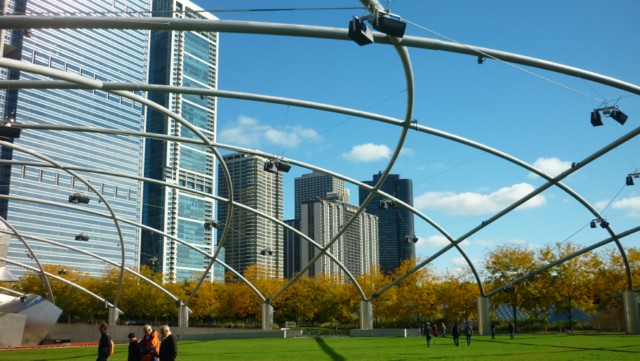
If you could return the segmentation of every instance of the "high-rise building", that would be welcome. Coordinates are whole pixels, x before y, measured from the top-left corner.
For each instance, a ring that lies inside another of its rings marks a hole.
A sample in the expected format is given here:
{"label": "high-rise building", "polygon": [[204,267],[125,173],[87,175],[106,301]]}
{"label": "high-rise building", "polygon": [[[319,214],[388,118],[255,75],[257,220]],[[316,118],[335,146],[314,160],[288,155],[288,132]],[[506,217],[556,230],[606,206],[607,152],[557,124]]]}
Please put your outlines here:
{"label": "high-rise building", "polygon": [[[225,251],[225,263],[241,273],[249,266],[257,265],[259,272],[268,277],[283,277],[283,227],[260,215],[242,208],[234,206],[230,220],[231,229],[223,243]],[[283,183],[284,173],[272,167],[264,167],[272,160],[258,156],[242,153],[236,153],[223,156],[231,178],[234,203],[238,203],[280,220],[283,218]],[[219,166],[218,173],[218,196],[225,198],[229,197],[226,180]],[[226,219],[228,212],[227,204],[223,202],[218,202],[218,221],[223,223]],[[218,232],[219,238],[222,232]]]}
{"label": "high-rise building", "polygon": [[[338,239],[327,250],[354,276],[370,272],[378,263],[378,224],[376,216],[362,212]],[[359,207],[335,200],[313,200],[304,202],[301,206],[300,230],[324,248],[353,217],[357,211]],[[316,277],[320,274],[329,275],[345,281],[345,273],[336,262],[326,255],[322,255],[310,266],[305,273],[312,277]],[[303,266],[309,263],[319,251],[315,246],[307,242],[302,242],[300,247]]]}
{"label": "high-rise building", "polygon": [[349,204],[349,190],[345,186],[344,180],[319,172],[313,171],[312,173],[304,174],[299,177],[295,178],[295,218],[300,220],[300,211],[302,203],[309,200],[334,198]]}
{"label": "high-rise building", "polygon": [[[296,233],[287,229],[284,230],[283,253],[283,260],[284,264],[283,269],[283,276],[288,279],[301,270],[301,243],[300,236]],[[297,230],[300,230],[300,219],[291,219],[284,222],[289,226]]]}
{"label": "high-rise building", "polygon": [[[213,32],[186,31],[151,31],[149,59],[149,84],[155,84],[213,89],[217,86],[218,33]],[[214,218],[214,201],[211,197],[160,185],[147,183],[144,187],[144,198],[142,220],[145,225],[155,228],[192,245],[209,255],[213,255],[215,248],[213,227],[204,228],[204,223]],[[208,147],[184,143],[147,139],[145,146],[144,173],[146,177],[165,181],[212,195],[215,189],[215,156]],[[141,240],[141,259],[143,264],[149,264],[159,269],[170,282],[187,279],[200,279],[210,261],[209,257],[173,240],[144,230]],[[215,138],[217,98],[190,94],[164,93],[150,93],[148,98],[182,116],[213,142]],[[153,16],[198,19],[218,19],[190,1],[178,0],[153,0]],[[195,133],[164,114],[150,109],[147,113],[146,126],[147,132],[192,138],[197,138]],[[221,277],[220,268],[213,267],[206,277],[211,280]]]}
{"label": "high-rise building", "polygon": [[[366,211],[377,216],[379,221],[379,260],[381,270],[386,273],[390,273],[397,269],[403,261],[415,258],[415,242],[414,217],[413,212],[403,207],[398,207],[387,199],[378,195],[366,206]],[[400,200],[409,205],[413,206],[413,188],[411,179],[402,179],[398,174],[389,174],[380,190]],[[369,194],[368,190],[360,188],[359,201],[361,205]],[[373,186],[380,180],[381,173],[373,175],[373,181],[363,181],[363,183]]]}
{"label": "high-rise building", "polygon": [[[345,186],[344,180],[325,174],[314,171],[312,173],[304,174],[299,177],[295,178],[295,214],[295,219],[287,221],[289,225],[299,230],[300,228],[300,212],[303,202],[311,200],[322,199],[331,199],[349,203],[349,191]],[[289,278],[301,269],[301,239],[297,234],[289,230],[285,230],[285,252],[284,257],[285,261],[284,276]]]}
{"label": "high-rise building", "polygon": [[[78,170],[77,177],[38,158],[6,146],[1,149],[1,158],[13,160],[14,164],[0,165],[0,215],[25,236],[32,236],[86,250],[114,262],[120,263],[122,251],[118,231],[106,207],[79,178],[84,178],[103,195],[118,217],[139,222],[141,199],[141,186],[138,180]],[[2,56],[44,67],[102,81],[144,83],[147,79],[148,31],[136,30],[83,29],[20,29],[2,31]],[[20,123],[39,125],[63,125],[123,130],[139,132],[143,130],[143,107],[127,98],[100,90],[84,89],[34,89],[8,90],[0,91],[0,109],[3,119],[10,118]],[[141,176],[142,153],[143,145],[140,138],[98,133],[24,129],[19,138],[13,139],[14,144],[31,150],[54,160],[65,166],[91,168],[114,173]],[[51,0],[43,1],[9,0],[1,2],[6,14],[49,15],[63,16],[76,15],[139,17],[148,16],[149,0],[87,1]],[[61,265],[97,275],[105,271],[105,262],[86,255],[36,240],[26,238],[41,263]],[[119,222],[124,242],[125,266],[138,268],[138,227]],[[8,258],[30,265],[35,265],[22,242],[12,235]],[[49,80],[48,77],[26,72],[1,69],[0,79]],[[89,204],[79,203],[75,206],[106,216],[60,207],[54,204],[69,205],[69,196],[77,193],[88,198]],[[51,203],[38,203],[25,198],[29,198]]]}

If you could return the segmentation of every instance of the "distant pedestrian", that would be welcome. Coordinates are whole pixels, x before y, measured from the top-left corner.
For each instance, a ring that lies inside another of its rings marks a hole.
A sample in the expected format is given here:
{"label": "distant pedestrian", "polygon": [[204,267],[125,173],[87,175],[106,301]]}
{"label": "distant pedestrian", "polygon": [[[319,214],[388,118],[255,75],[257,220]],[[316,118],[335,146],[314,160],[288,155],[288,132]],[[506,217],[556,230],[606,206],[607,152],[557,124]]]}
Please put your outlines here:
{"label": "distant pedestrian", "polygon": [[162,336],[162,340],[160,346],[160,351],[159,353],[161,361],[175,361],[177,356],[177,338],[172,334],[168,325],[164,325],[160,327],[160,332]]}
{"label": "distant pedestrian", "polygon": [[425,335],[427,343],[427,346],[430,347],[431,341],[433,334],[433,329],[428,321],[425,326]]}
{"label": "distant pedestrian", "polygon": [[128,361],[140,361],[141,357],[141,351],[138,344],[139,340],[136,336],[134,332],[128,334],[129,343],[128,348]]}
{"label": "distant pedestrian", "polygon": [[494,340],[495,340],[495,338],[496,328],[495,323],[491,323],[491,339]]}
{"label": "distant pedestrian", "polygon": [[459,346],[459,340],[460,332],[459,325],[456,323],[455,322],[452,328],[452,335],[455,346]]}
{"label": "distant pedestrian", "polygon": [[510,323],[508,326],[509,336],[510,334],[510,339],[514,339],[514,336],[515,328],[513,323]]}
{"label": "distant pedestrian", "polygon": [[468,347],[469,346],[470,346],[472,334],[473,333],[471,324],[468,321],[465,326],[465,334]]}
{"label": "distant pedestrian", "polygon": [[433,328],[433,333],[434,337],[438,337],[439,332],[438,327],[436,323],[434,323]]}
{"label": "distant pedestrian", "polygon": [[446,337],[446,329],[447,329],[445,324],[443,321],[441,324],[441,335],[443,338]]}
{"label": "distant pedestrian", "polygon": [[108,327],[107,323],[103,323],[100,324],[98,329],[101,335],[99,342],[98,349],[98,356],[96,361],[108,361],[111,355],[113,354],[114,346],[112,339],[108,333],[107,334]]}

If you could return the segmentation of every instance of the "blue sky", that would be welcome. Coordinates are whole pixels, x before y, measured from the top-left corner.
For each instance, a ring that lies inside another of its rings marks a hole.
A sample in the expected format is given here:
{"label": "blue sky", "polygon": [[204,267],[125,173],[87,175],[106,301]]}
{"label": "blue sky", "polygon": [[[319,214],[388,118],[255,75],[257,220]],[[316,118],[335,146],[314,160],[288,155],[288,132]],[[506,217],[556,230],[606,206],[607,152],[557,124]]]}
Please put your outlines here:
{"label": "blue sky", "polygon": [[[479,66],[473,56],[413,48],[409,50],[416,83],[416,101],[413,118],[420,124],[473,140],[532,164],[553,176],[640,125],[640,100],[637,95],[595,83],[547,71],[490,60]],[[633,0],[594,1],[589,0],[463,1],[398,0],[380,2],[409,22],[406,34],[479,46],[534,57],[599,73],[634,84],[640,84],[640,2]],[[219,89],[271,95],[349,107],[402,119],[406,110],[406,85],[399,57],[391,46],[376,44],[361,47],[353,42],[276,36],[220,34]],[[218,99],[218,142],[260,150],[322,167],[361,181],[370,180],[372,175],[385,168],[402,132],[400,128],[368,120],[299,108],[226,99]],[[411,131],[392,172],[413,180],[415,206],[456,239],[543,183],[541,178],[499,158],[454,142]],[[558,188],[551,188],[472,236],[461,245],[480,268],[487,251],[503,244],[520,244],[534,248],[560,241],[588,245],[609,237],[605,230],[588,228],[593,216],[579,203]],[[633,187],[625,187],[625,176],[640,169],[640,140],[633,139],[563,180],[565,184],[601,212],[617,233],[639,225],[640,218],[640,178]],[[277,0],[195,0],[203,9],[226,10],[215,13],[220,19],[314,25],[346,29],[351,17],[365,15],[364,9],[273,11],[227,11],[255,9],[362,7],[358,0],[293,1]],[[447,244],[443,236],[423,221],[416,218],[417,256],[425,259]],[[589,113],[603,103],[617,105],[630,117],[624,126],[606,117],[602,127],[591,127]],[[293,178],[309,171],[294,167],[285,177],[285,218],[293,218]],[[460,254],[450,250],[433,263],[437,270],[460,268]],[[624,247],[638,247],[638,234],[623,239]],[[358,189],[351,187],[351,203],[357,204]]]}

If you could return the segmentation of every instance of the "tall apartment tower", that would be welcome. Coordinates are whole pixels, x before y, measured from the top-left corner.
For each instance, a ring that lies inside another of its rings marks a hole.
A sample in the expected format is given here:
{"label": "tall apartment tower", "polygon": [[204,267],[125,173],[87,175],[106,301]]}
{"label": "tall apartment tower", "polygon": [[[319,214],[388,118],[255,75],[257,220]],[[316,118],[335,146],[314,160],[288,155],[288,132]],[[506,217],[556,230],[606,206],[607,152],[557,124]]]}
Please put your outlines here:
{"label": "tall apartment tower", "polygon": [[[141,245],[141,263],[150,265],[163,273],[165,280],[170,282],[201,278],[215,250],[213,228],[204,226],[205,222],[214,218],[214,201],[211,197],[215,189],[215,156],[208,147],[178,142],[146,139],[144,171],[145,176],[186,187],[196,192],[175,189],[156,184],[145,183],[142,219],[144,224],[190,244],[203,251],[205,255],[175,241],[147,231],[142,232]],[[217,87],[218,34],[214,32],[186,31],[151,31],[149,62],[149,83],[154,84],[212,89]],[[197,95],[158,92],[148,94],[150,99],[180,115],[212,141],[215,141],[217,98]],[[218,19],[190,1],[178,0],[153,0],[153,16],[195,19]],[[197,139],[195,133],[164,114],[149,109],[146,120],[146,131],[154,133]],[[210,281],[218,277],[215,271],[220,269],[213,267],[206,276]]]}
{"label": "tall apartment tower", "polygon": [[[327,250],[354,276],[369,272],[378,264],[378,221],[376,216],[362,212],[342,235]],[[311,238],[324,249],[344,225],[354,217],[358,207],[343,202],[332,200],[314,200],[305,202],[301,206],[300,230]],[[329,275],[345,281],[345,272],[338,264],[327,255],[322,255],[308,269],[306,273],[313,278],[320,274]],[[309,263],[319,251],[315,246],[305,242],[301,242],[301,254],[303,266]]]}
{"label": "tall apartment tower", "polygon": [[[345,186],[344,180],[325,174],[314,171],[312,173],[304,174],[299,177],[295,178],[295,198],[294,202],[295,206],[295,219],[287,221],[289,225],[296,229],[300,229],[300,215],[303,202],[311,200],[322,199],[332,199],[344,202],[349,204],[349,191]],[[285,260],[284,277],[289,278],[301,269],[301,241],[299,236],[293,232],[285,230],[285,245],[284,258]]]}
{"label": "tall apartment tower", "polygon": [[[119,223],[124,241],[123,251],[115,223],[106,207],[81,179],[87,180],[106,200],[119,217],[139,223],[141,199],[141,184],[136,180],[115,175],[141,176],[143,142],[139,137],[109,135],[100,133],[23,129],[19,137],[9,141],[69,167],[82,167],[105,171],[101,174],[88,171],[77,171],[78,178],[40,158],[4,145],[0,151],[2,161],[11,160],[14,164],[0,163],[0,214],[25,237],[41,264],[61,265],[95,275],[102,274],[108,264],[89,255],[45,242],[52,241],[89,252],[119,264],[124,250],[126,267],[138,267],[138,228],[123,222]],[[22,62],[102,81],[145,83],[147,79],[148,31],[139,30],[18,29],[2,31],[2,56]],[[113,129],[139,132],[143,130],[143,106],[124,97],[99,90],[83,89],[5,89],[0,91],[0,110],[3,119],[14,119],[19,123],[46,126],[61,125]],[[6,0],[1,2],[6,14],[73,16],[105,14],[132,18],[149,16],[150,2],[142,0],[90,1],[49,0],[45,1]],[[8,252],[9,258],[33,267],[35,263],[22,242],[12,235]],[[1,69],[1,79],[50,80],[47,76],[13,70]],[[90,203],[68,203],[79,199],[70,197],[77,193]],[[17,274],[23,273],[24,269],[19,267]]]}
{"label": "tall apartment tower", "polygon": [[335,198],[349,204],[349,190],[345,188],[344,180],[325,174],[314,171],[312,173],[304,174],[299,177],[295,178],[295,218],[300,220],[300,211],[302,203],[306,201],[318,199],[327,199],[327,197]]}
{"label": "tall apartment tower", "polygon": [[[283,227],[255,213],[239,207],[234,206],[230,220],[232,229],[228,233],[223,245],[225,250],[225,263],[241,273],[248,267],[255,264],[260,272],[268,277],[283,278]],[[223,157],[230,174],[234,202],[238,203],[280,220],[283,218],[283,173],[272,167],[265,167],[271,160],[258,156],[241,153],[234,153]],[[220,167],[218,173],[218,196],[225,198],[229,196],[227,183]],[[219,201],[217,221],[222,223],[226,220],[228,212],[227,204]],[[219,231],[218,238],[223,233]]]}
{"label": "tall apartment tower", "polygon": [[[413,212],[403,207],[397,207],[382,196],[376,196],[366,209],[367,213],[377,215],[379,222],[379,259],[381,270],[386,273],[390,273],[397,269],[403,261],[415,258],[415,244],[417,240],[415,236]],[[413,192],[412,179],[401,179],[400,175],[394,174],[389,174],[381,188],[382,191],[408,204],[413,206]],[[360,205],[365,200],[369,193],[366,189],[360,189],[359,194]],[[363,183],[373,186],[377,183],[382,174],[373,175],[373,181],[363,181]]]}

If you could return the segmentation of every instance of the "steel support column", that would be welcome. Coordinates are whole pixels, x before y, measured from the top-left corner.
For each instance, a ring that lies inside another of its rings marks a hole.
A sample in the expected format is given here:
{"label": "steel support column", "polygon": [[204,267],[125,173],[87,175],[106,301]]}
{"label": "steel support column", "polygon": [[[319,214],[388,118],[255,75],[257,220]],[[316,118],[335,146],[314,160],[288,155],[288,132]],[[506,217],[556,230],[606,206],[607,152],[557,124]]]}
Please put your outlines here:
{"label": "steel support column", "polygon": [[489,304],[490,306],[489,298],[481,296],[477,298],[478,325],[478,331],[479,335],[489,335],[491,331],[491,322]]}
{"label": "steel support column", "polygon": [[360,303],[360,330],[373,330],[373,309],[371,301],[367,300],[361,300]]}
{"label": "steel support column", "polygon": [[640,319],[639,312],[638,293],[633,291],[628,290],[622,293],[623,298],[623,302],[625,321],[626,334],[640,334]]}
{"label": "steel support column", "polygon": [[189,314],[190,310],[187,305],[182,302],[179,302],[178,326],[182,328],[188,328],[189,326]]}
{"label": "steel support column", "polygon": [[262,330],[272,330],[273,328],[273,307],[270,302],[269,299],[262,304]]}
{"label": "steel support column", "polygon": [[119,318],[119,311],[115,306],[111,305],[109,306],[108,307],[108,324],[111,325],[116,325]]}

